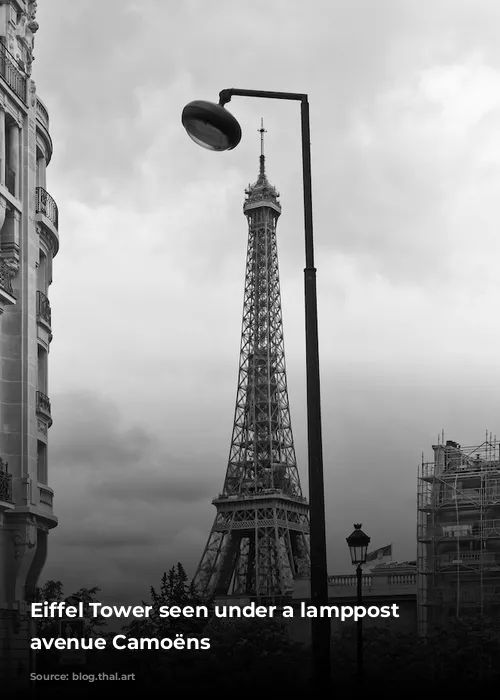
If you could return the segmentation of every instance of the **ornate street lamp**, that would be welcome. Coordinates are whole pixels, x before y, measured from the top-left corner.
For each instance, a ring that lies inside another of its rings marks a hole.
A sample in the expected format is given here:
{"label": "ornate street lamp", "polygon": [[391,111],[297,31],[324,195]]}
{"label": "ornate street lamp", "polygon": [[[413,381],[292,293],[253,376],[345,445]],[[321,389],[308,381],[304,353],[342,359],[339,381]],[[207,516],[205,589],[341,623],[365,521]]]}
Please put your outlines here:
{"label": "ornate street lamp", "polygon": [[[198,145],[213,151],[231,150],[239,144],[241,137],[241,129],[237,121],[224,107],[234,96],[241,96],[299,101],[301,105],[301,123],[306,264],[304,271],[305,295],[307,402],[308,436],[308,461],[310,524],[311,601],[315,606],[328,605],[328,583],[322,443],[321,416],[316,274],[314,262],[310,136],[309,104],[307,94],[249,90],[230,88],[219,92],[219,104],[203,101],[190,102],[183,110],[182,122],[188,134]],[[328,617],[312,618],[312,638],[314,673],[318,692],[324,693],[330,683],[330,621]]]}
{"label": "ornate street lamp", "polygon": [[358,570],[366,563],[368,546],[371,540],[361,529],[362,525],[360,524],[355,524],[353,533],[346,539],[350,552],[352,563]]}
{"label": "ornate street lamp", "polygon": [[[362,566],[366,563],[368,546],[371,540],[361,529],[362,524],[354,524],[354,530],[346,540],[350,551],[352,563],[356,568],[357,586],[357,605],[362,607]],[[358,677],[361,683],[363,676],[363,643],[362,616],[357,619],[357,659]]]}

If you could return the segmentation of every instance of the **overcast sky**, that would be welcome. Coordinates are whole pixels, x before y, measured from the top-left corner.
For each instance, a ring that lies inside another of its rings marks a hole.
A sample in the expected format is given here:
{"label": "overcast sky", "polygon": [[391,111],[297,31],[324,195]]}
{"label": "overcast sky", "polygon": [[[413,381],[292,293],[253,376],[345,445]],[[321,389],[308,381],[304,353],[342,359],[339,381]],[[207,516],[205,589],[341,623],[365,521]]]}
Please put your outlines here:
{"label": "overcast sky", "polygon": [[192,576],[216,514],[210,500],[221,490],[227,464],[236,392],[247,233],[242,207],[244,188],[257,177],[260,118],[265,118],[268,177],[281,193],[282,211],[278,233],[286,353],[293,428],[303,488],[307,492],[303,278],[304,257],[299,104],[234,97],[228,107],[242,124],[243,138],[236,151],[214,154],[197,147],[181,129],[181,109],[192,99],[216,100],[220,90],[227,87],[306,92],[310,98],[314,217],[318,286],[329,569],[332,574],[350,571],[345,538],[359,521],[376,547],[393,542],[395,560],[415,558],[417,464],[423,450],[429,460],[439,432],[465,445],[483,442],[486,430],[500,433],[499,223],[500,219],[500,6],[496,0],[377,0],[265,0],[102,0],[40,0],[33,77],[49,111],[54,150],[46,185],[60,209],[60,245],[50,292],[54,335],[50,357],[50,390],[54,421],[50,434],[50,479],[60,524],[50,537],[50,553],[43,577],[63,579],[66,589],[99,584],[108,601],[143,597],[164,571],[180,559]]}

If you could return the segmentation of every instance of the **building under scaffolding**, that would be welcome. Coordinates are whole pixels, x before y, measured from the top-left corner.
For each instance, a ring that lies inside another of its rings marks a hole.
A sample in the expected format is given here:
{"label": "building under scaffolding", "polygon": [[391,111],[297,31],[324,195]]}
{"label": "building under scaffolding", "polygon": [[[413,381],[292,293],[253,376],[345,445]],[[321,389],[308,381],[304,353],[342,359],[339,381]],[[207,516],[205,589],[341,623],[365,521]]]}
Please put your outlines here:
{"label": "building under scaffolding", "polygon": [[487,432],[486,440],[479,446],[463,447],[454,441],[439,441],[434,447],[434,461],[420,464],[418,478],[418,554],[417,571],[419,627],[421,634],[425,634],[431,624],[440,623],[451,617],[494,615],[500,610],[500,443]]}

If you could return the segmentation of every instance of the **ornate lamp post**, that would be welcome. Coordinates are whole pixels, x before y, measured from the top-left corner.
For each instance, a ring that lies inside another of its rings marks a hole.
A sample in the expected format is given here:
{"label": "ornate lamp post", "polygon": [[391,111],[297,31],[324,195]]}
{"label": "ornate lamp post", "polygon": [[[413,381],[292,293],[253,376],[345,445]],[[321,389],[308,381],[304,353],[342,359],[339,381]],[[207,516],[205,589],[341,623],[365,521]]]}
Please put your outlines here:
{"label": "ornate lamp post", "polygon": [[[362,524],[355,524],[353,533],[346,539],[350,552],[352,563],[356,568],[357,586],[357,605],[362,606],[362,566],[366,563],[368,546],[371,540],[361,529]],[[363,677],[363,647],[362,616],[357,619],[357,663],[359,680],[361,681]]]}
{"label": "ornate lamp post", "polygon": [[[219,104],[202,101],[193,101],[185,107],[182,114],[182,122],[188,134],[198,145],[213,151],[233,150],[240,142],[242,133],[239,123],[224,107],[234,96],[241,96],[301,101],[301,119],[306,265],[304,271],[305,295],[307,399],[308,433],[308,461],[310,521],[311,602],[316,606],[328,604],[328,585],[322,444],[317,307],[316,270],[314,262],[310,136],[309,104],[307,94],[247,90],[231,88],[219,92]],[[330,682],[330,620],[326,617],[312,618],[312,640],[315,678],[318,684],[318,691],[324,692]]]}

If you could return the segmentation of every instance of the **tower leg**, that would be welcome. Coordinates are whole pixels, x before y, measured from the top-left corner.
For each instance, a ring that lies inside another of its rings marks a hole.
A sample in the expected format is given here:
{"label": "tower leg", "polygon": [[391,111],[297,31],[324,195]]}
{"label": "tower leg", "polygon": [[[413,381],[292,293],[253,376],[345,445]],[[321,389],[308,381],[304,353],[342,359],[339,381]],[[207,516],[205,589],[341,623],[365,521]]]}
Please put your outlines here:
{"label": "tower leg", "polygon": [[[294,504],[293,511],[287,501],[281,503],[278,496],[265,504],[257,497],[219,505],[221,511],[217,516],[194,581],[201,595],[209,596],[290,596],[293,590],[293,579],[296,574],[304,575],[309,565],[309,553],[307,543],[307,506],[303,505],[297,513],[298,506]],[[230,503],[232,510],[221,510]]]}

